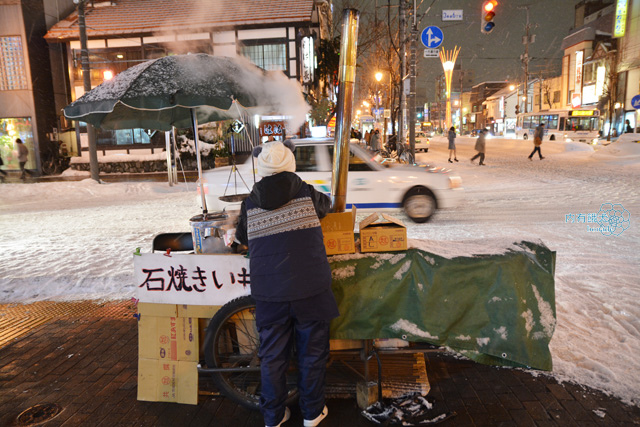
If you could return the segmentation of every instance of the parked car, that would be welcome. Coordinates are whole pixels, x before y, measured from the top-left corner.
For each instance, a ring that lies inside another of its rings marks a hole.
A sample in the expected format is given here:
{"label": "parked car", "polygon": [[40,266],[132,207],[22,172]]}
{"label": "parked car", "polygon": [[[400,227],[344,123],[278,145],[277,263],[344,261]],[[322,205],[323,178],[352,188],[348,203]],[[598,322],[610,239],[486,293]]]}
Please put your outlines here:
{"label": "parked car", "polygon": [[[427,165],[408,165],[386,162],[381,164],[375,161],[376,156],[356,144],[351,143],[350,148],[347,193],[347,209],[355,205],[358,211],[380,211],[403,209],[407,216],[416,223],[429,221],[437,209],[455,207],[461,202],[464,193],[460,177],[450,169],[432,167]],[[203,184],[208,211],[218,211],[224,209],[239,209],[242,198],[236,195],[249,193],[254,181],[261,179],[256,173],[255,164],[250,157],[243,164],[212,169],[203,172]],[[308,183],[312,184],[317,190],[329,195],[331,191],[332,165],[334,147],[332,138],[294,140],[297,174]]]}

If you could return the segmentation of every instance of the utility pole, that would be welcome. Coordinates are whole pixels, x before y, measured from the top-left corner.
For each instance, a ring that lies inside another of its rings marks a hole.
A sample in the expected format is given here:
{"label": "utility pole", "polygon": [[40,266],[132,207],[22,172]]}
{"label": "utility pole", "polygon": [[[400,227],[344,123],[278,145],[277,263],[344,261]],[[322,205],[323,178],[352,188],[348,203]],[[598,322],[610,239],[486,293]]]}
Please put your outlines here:
{"label": "utility pole", "polygon": [[416,50],[417,28],[417,18],[416,1],[413,0],[413,20],[411,29],[410,48],[410,85],[409,104],[408,108],[409,112],[409,139],[411,155],[415,160],[415,134],[416,112]]}
{"label": "utility pole", "polygon": [[[80,33],[81,57],[81,61],[83,76],[84,91],[86,93],[91,90],[91,82],[90,67],[88,54],[85,15],[85,0],[73,0],[78,6],[78,22]],[[95,131],[92,125],[87,123],[87,127],[89,151],[90,167],[91,178],[99,183],[100,182],[99,173],[99,165],[97,155],[97,146],[96,142]]]}
{"label": "utility pole", "polygon": [[530,5],[527,5],[518,7],[520,9],[524,9],[526,12],[526,16],[525,35],[523,39],[523,43],[525,46],[525,54],[521,57],[522,59],[524,70],[524,93],[525,99],[523,111],[525,113],[529,112],[528,111],[529,94],[528,87],[528,66],[530,58],[529,57],[529,44],[535,42],[535,35],[530,36],[530,32],[529,11]]}
{"label": "utility pole", "polygon": [[404,130],[405,122],[404,117],[406,105],[406,99],[404,91],[404,87],[406,64],[406,37],[405,33],[406,25],[406,11],[405,6],[406,0],[400,0],[400,19],[399,26],[400,54],[401,58],[400,65],[400,77],[399,100],[398,128],[398,132],[396,144],[397,149],[404,140]]}

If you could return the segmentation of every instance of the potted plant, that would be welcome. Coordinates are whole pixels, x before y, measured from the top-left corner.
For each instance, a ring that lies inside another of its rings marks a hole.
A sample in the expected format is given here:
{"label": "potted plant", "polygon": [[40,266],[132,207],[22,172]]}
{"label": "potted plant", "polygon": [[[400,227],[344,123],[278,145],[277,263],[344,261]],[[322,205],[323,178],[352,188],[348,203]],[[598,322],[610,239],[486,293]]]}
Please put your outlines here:
{"label": "potted plant", "polygon": [[213,148],[211,152],[214,157],[215,167],[225,166],[229,165],[230,161],[230,154],[227,145],[223,139],[219,139],[213,143]]}

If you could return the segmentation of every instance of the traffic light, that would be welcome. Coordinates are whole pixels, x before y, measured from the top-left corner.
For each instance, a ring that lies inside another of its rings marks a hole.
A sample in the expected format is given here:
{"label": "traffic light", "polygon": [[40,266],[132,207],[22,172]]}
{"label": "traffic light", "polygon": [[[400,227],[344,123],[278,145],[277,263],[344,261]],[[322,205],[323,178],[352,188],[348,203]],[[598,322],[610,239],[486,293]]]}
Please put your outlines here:
{"label": "traffic light", "polygon": [[482,9],[481,32],[485,34],[492,32],[495,26],[493,20],[495,16],[495,8],[498,4],[496,0],[488,0],[483,2]]}

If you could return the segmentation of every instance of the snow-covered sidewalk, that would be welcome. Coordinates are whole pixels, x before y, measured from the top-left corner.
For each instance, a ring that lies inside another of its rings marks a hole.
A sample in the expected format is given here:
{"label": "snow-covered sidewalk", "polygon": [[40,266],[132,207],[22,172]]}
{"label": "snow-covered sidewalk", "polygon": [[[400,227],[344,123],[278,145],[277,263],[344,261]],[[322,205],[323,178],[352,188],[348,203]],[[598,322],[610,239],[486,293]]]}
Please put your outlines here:
{"label": "snow-covered sidewalk", "polygon": [[[439,212],[430,223],[417,225],[398,215],[408,225],[409,238],[428,242],[429,249],[446,257],[476,252],[479,246],[491,251],[490,241],[540,240],[557,253],[556,284],[557,327],[551,345],[555,376],[603,390],[640,406],[640,305],[640,233],[637,216],[640,211],[640,144],[611,145],[596,152],[587,145],[544,142],[542,149],[545,160],[526,160],[532,148],[531,142],[496,138],[487,140],[487,166],[481,167],[468,162],[473,153],[474,138],[458,137],[457,142],[459,163],[449,164],[446,142],[434,137],[429,153],[418,154],[418,161],[454,168],[462,176],[466,194],[465,204],[455,210]],[[127,299],[135,294],[131,254],[138,248],[149,251],[153,235],[162,232],[189,230],[189,218],[199,213],[194,183],[170,187],[165,183],[138,182],[101,184],[86,181],[0,185],[0,302],[28,302],[46,299]],[[607,236],[589,229],[588,219],[608,203],[622,205],[630,214],[630,225],[618,236]]]}

